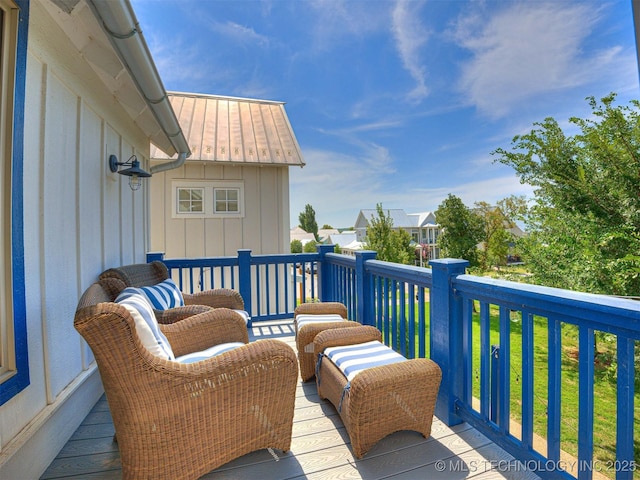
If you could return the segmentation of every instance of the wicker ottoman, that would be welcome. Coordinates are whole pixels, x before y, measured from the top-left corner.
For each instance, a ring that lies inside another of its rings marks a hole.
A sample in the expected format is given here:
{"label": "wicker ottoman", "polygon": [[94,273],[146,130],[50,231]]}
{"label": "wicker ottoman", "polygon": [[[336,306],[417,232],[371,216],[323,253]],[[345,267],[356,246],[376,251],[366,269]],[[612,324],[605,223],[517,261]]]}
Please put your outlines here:
{"label": "wicker ottoman", "polygon": [[[347,309],[342,303],[336,302],[322,302],[318,303],[307,303],[299,305],[294,312],[294,323],[296,335],[296,345],[300,369],[301,380],[304,382],[313,378],[315,374],[316,356],[313,349],[313,340],[318,333],[325,330],[335,328],[347,328],[361,326],[356,322],[346,320],[347,316]],[[300,326],[297,324],[300,320]]]}
{"label": "wicker ottoman", "polygon": [[[319,359],[316,380],[320,398],[327,399],[336,407],[349,434],[354,455],[359,459],[381,439],[394,432],[404,430],[412,430],[421,433],[425,438],[430,436],[437,395],[442,375],[439,366],[430,359],[414,359],[408,360],[401,357],[402,361],[360,370],[349,382],[343,372],[324,354]],[[373,341],[381,342],[381,334],[376,328],[368,326],[356,328],[324,330],[314,338],[314,348],[317,356],[328,347],[351,345],[355,346]],[[378,350],[389,349],[388,356],[398,355],[383,344]]]}

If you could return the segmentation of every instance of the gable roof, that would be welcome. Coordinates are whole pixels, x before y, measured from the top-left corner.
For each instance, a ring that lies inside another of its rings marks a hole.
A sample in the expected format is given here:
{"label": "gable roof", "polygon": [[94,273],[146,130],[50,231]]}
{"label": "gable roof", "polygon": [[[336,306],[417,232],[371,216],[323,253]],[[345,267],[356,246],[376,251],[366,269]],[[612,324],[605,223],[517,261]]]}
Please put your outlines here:
{"label": "gable roof", "polygon": [[408,214],[409,217],[417,219],[417,222],[415,226],[420,227],[424,227],[428,225],[435,226],[437,225],[435,215],[432,211],[423,212],[412,214]]}
{"label": "gable roof", "polygon": [[[190,93],[170,92],[168,96],[190,147],[192,154],[188,161],[198,161],[248,165],[305,166],[302,154],[284,108],[284,102]],[[170,157],[152,146],[151,151],[151,158],[156,160]]]}
{"label": "gable roof", "polygon": [[[403,209],[383,209],[384,214],[390,217],[393,223],[393,228],[409,228],[416,227],[417,219],[407,215]],[[364,209],[360,211],[356,223],[355,228],[364,228],[368,226],[371,218],[377,218],[377,209]]]}

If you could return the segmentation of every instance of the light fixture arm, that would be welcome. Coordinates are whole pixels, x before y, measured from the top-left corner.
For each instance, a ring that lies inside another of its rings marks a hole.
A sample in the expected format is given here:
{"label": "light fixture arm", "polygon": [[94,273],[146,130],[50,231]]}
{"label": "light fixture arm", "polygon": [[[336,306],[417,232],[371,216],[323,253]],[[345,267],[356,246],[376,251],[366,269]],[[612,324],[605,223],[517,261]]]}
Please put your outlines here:
{"label": "light fixture arm", "polygon": [[[122,175],[129,176],[129,184],[132,190],[136,190],[140,188],[141,184],[141,178],[147,177],[151,177],[151,174],[140,168],[140,163],[135,155],[132,155],[127,162],[118,162],[117,156],[113,154],[109,156],[109,167],[111,172],[118,173]],[[125,166],[130,168],[118,170],[119,166]]]}

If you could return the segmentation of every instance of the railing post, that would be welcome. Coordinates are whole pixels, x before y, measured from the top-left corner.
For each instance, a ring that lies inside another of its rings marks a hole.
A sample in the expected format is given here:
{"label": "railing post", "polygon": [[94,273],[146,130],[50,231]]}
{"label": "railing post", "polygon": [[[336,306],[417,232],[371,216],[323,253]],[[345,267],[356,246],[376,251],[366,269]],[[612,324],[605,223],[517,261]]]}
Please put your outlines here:
{"label": "railing post", "polygon": [[245,310],[250,313],[248,315],[253,316],[251,299],[252,301],[251,288],[251,249],[240,249],[238,252],[238,272],[239,292],[243,299]]}
{"label": "railing post", "polygon": [[363,251],[355,251],[356,262],[355,266],[356,284],[356,320],[364,325],[375,325],[373,318],[374,312],[374,301],[372,293],[372,276],[365,271],[365,264],[367,260],[372,260],[376,258],[377,252],[367,250]]}
{"label": "railing post", "polygon": [[163,261],[164,259],[164,252],[148,252],[146,256],[147,263],[150,263],[154,261]]}
{"label": "railing post", "polygon": [[499,406],[498,395],[500,391],[499,379],[500,379],[499,371],[500,365],[500,345],[491,345],[491,363],[490,361],[491,368],[490,376],[491,380],[490,391],[490,412],[489,419],[497,425],[499,417]]}
{"label": "railing post", "polygon": [[319,254],[318,267],[318,297],[319,301],[334,301],[331,287],[332,283],[332,279],[330,266],[326,262],[325,254],[334,252],[334,245],[327,245],[323,244],[321,245],[317,245],[317,250]]}
{"label": "railing post", "polygon": [[461,360],[463,356],[462,319],[462,301],[454,295],[452,281],[457,275],[464,274],[469,262],[465,260],[445,258],[429,261],[432,269],[432,287],[430,291],[430,345],[431,359],[437,363],[442,369],[442,380],[436,405],[436,416],[449,426],[461,423],[461,419],[456,415],[454,402],[456,398],[461,398],[463,390],[463,365]]}

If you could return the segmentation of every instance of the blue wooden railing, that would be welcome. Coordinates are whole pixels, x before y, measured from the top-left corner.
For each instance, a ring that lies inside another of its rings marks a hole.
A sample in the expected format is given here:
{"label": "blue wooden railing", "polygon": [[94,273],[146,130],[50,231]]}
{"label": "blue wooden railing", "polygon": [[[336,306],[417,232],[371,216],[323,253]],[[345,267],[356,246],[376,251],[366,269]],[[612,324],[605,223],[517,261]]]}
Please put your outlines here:
{"label": "blue wooden railing", "polygon": [[[198,259],[164,259],[161,254],[148,254],[148,260],[163,260],[184,292],[220,287],[239,289],[254,322],[292,317],[294,308],[300,303],[310,301],[339,301],[346,304],[351,319],[375,326],[382,331],[385,343],[409,357],[430,357],[442,367],[443,376],[435,414],[449,426],[466,421],[513,455],[525,467],[545,478],[567,478],[590,479],[595,471],[620,480],[630,480],[640,467],[634,455],[634,407],[636,366],[635,348],[640,339],[640,302],[466,275],[467,261],[451,259],[432,260],[430,269],[400,265],[375,260],[375,252],[359,252],[354,256],[333,254],[333,246],[320,245],[317,254],[251,255],[250,250],[240,250],[237,257]],[[594,395],[596,351],[594,347],[596,335],[614,337],[616,369],[616,402],[615,460],[601,461],[594,456]],[[562,454],[563,391],[570,386],[562,378],[567,355],[563,348],[563,332],[566,328],[575,330],[577,339],[577,456],[575,460]],[[543,409],[546,419],[546,433],[534,433],[534,411]],[[534,325],[546,329],[546,345],[534,345]],[[534,391],[535,375],[545,375],[547,379],[544,395]],[[542,348],[545,353],[543,361],[534,358],[534,350]],[[514,396],[520,406],[517,412],[511,411]],[[512,335],[513,325],[517,325],[518,335]]]}

